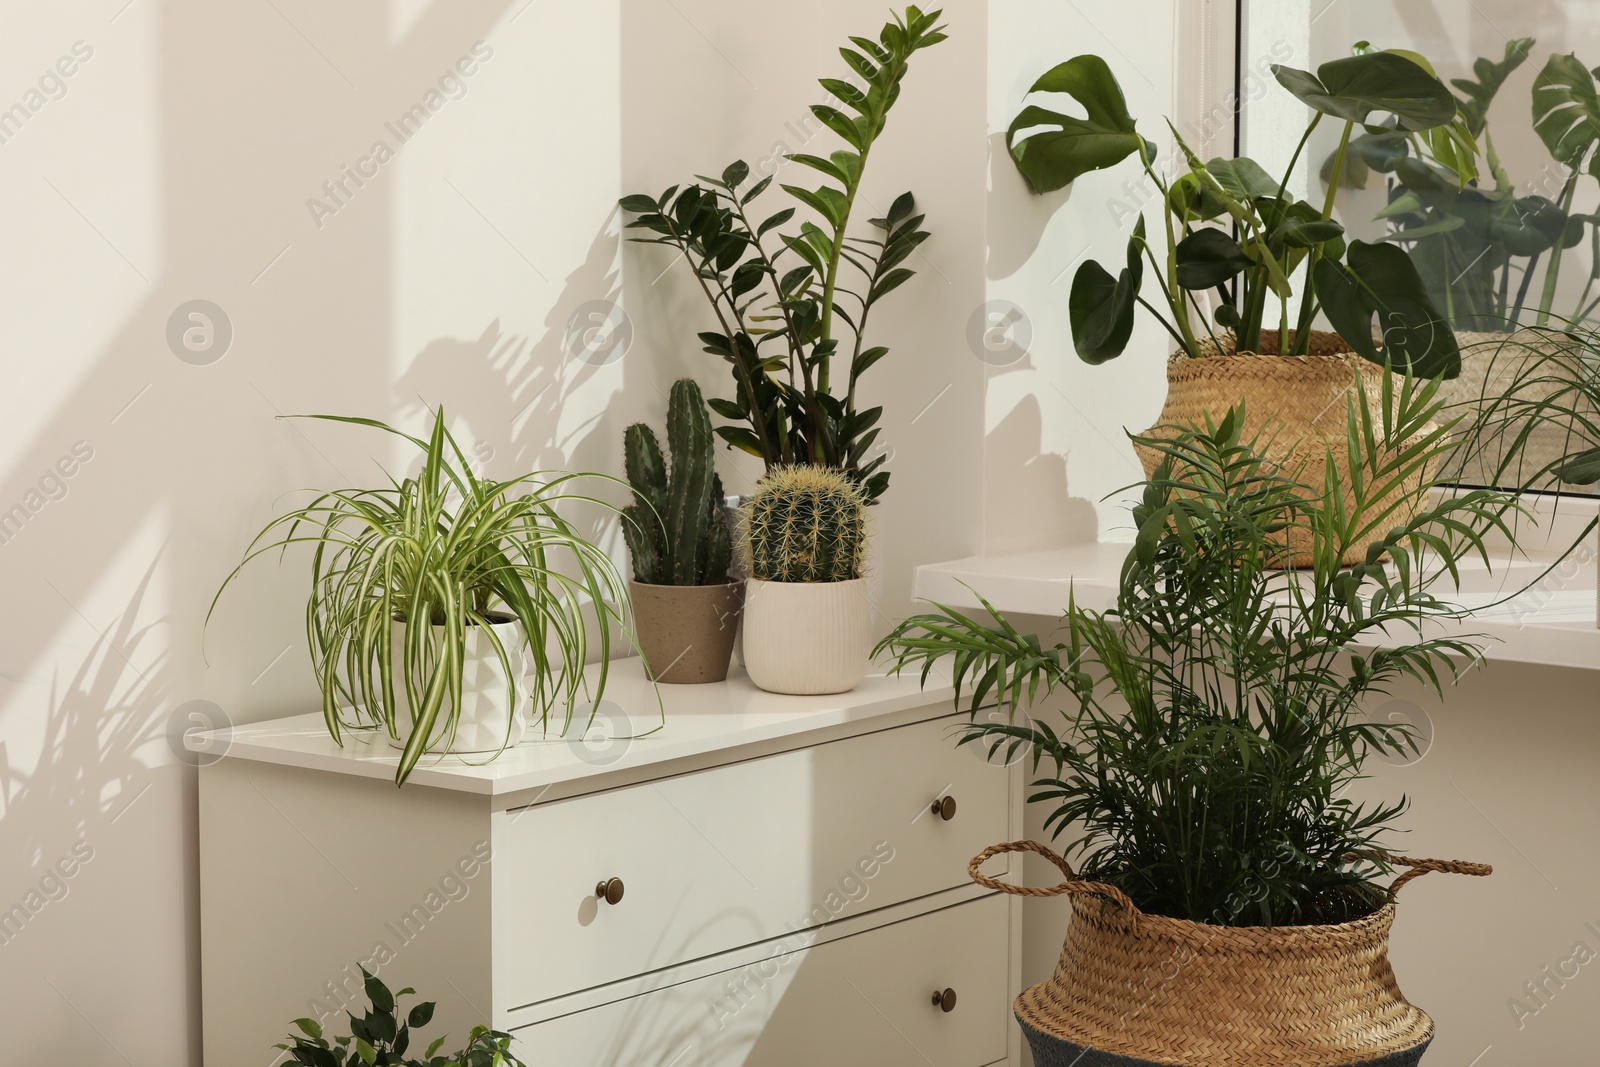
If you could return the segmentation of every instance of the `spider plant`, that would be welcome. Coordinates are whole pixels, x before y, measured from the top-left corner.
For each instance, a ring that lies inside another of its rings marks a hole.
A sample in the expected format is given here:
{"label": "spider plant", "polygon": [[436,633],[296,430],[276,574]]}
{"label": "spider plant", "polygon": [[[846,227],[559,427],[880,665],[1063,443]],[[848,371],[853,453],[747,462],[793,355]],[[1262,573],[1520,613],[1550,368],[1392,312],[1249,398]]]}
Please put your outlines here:
{"label": "spider plant", "polygon": [[502,482],[477,476],[447,427],[442,406],[425,440],[373,419],[329,415],[298,416],[368,427],[406,440],[424,454],[420,472],[382,488],[328,491],[266,524],[214,596],[211,611],[240,570],[259,556],[300,544],[312,547],[312,582],[306,610],[307,633],[327,727],[339,744],[344,730],[383,730],[404,746],[396,772],[397,785],[405,781],[425,751],[449,749],[462,705],[464,653],[472,627],[491,646],[507,679],[508,739],[519,707],[518,648],[509,647],[492,625],[514,621],[535,669],[527,683],[535,715],[548,728],[551,712],[560,708],[564,733],[587,686],[583,671],[592,641],[582,613],[593,605],[600,663],[592,697],[597,701],[605,688],[613,624],[626,631],[624,583],[613,562],[557,511],[561,505],[580,501],[611,506],[574,490],[577,481],[605,476],[539,471]]}
{"label": "spider plant", "polygon": [[[959,739],[1012,758],[1029,749],[1038,778],[1030,800],[1050,804],[1047,827],[1082,857],[1084,877],[1117,885],[1145,912],[1228,926],[1341,921],[1370,912],[1382,901],[1380,839],[1406,810],[1406,799],[1361,804],[1346,795],[1369,753],[1415,749],[1408,728],[1367,719],[1362,701],[1405,678],[1439,689],[1481,653],[1473,637],[1439,632],[1427,624],[1466,614],[1441,596],[1468,555],[1490,559],[1485,539],[1519,509],[1514,495],[1486,490],[1432,495],[1432,472],[1456,445],[1437,382],[1385,374],[1381,397],[1359,392],[1348,408],[1347,433],[1354,463],[1345,485],[1333,460],[1325,461],[1326,489],[1314,491],[1262,456],[1262,440],[1243,438],[1243,405],[1214,422],[1146,439],[1163,457],[1132,514],[1138,535],[1122,571],[1116,607],[1098,612],[1069,601],[1062,633],[1044,637],[1019,631],[985,600],[986,618],[945,607],[907,619],[882,642],[899,670],[948,663],[960,705],[974,713]],[[1067,697],[1064,728],[1017,714],[1059,687]],[[1308,534],[1316,560],[1310,571],[1283,571],[1290,529]],[[1376,539],[1362,564],[1340,567],[1347,549]],[[1415,515],[1397,495],[1427,501]],[[1002,710],[985,718],[976,713],[994,699]]]}

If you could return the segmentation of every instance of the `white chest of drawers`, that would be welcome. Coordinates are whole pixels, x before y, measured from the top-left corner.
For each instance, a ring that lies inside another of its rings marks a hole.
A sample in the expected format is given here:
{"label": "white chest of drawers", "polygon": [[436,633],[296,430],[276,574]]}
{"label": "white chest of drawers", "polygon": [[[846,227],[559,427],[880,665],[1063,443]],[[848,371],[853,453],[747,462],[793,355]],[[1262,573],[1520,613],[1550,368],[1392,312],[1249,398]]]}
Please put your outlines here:
{"label": "white chest of drawers", "polygon": [[[479,1021],[517,1033],[519,1055],[536,1067],[791,1067],[914,1064],[962,1067],[1020,1063],[1019,1038],[1008,1008],[1019,987],[1019,909],[966,880],[965,862],[988,844],[1021,836],[1021,768],[988,765],[971,746],[956,749],[949,689],[920,691],[913,679],[870,678],[849,695],[796,698],[762,693],[738,676],[721,685],[665,687],[666,727],[650,736],[600,747],[567,741],[531,741],[479,767],[455,757],[421,766],[402,791],[392,785],[395,751],[358,741],[335,747],[315,714],[233,729],[225,758],[202,769],[200,812],[205,1063],[267,1067],[291,1019],[311,1015],[342,1031],[344,1010],[362,1006],[358,965],[365,964],[394,988],[411,985],[440,1006],[428,1036],[446,1031],[458,1039]],[[644,730],[659,721],[655,696],[632,661],[614,667],[604,709]],[[609,884],[623,892],[614,904],[596,895]]]}

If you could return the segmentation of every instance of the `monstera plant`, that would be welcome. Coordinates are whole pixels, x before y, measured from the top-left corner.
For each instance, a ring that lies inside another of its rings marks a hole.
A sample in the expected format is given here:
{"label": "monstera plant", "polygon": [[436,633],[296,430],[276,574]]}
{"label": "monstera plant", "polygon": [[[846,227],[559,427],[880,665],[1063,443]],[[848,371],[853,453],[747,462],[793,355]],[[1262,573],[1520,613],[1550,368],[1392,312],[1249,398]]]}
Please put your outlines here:
{"label": "monstera plant", "polygon": [[[1102,363],[1121,354],[1131,337],[1136,305],[1155,315],[1182,353],[1196,358],[1219,349],[1261,352],[1264,329],[1276,324],[1283,355],[1301,355],[1309,349],[1314,318],[1320,310],[1350,350],[1371,361],[1427,377],[1452,377],[1459,372],[1459,350],[1409,257],[1393,244],[1347,241],[1343,226],[1333,218],[1334,191],[1350,156],[1352,134],[1379,121],[1469,158],[1473,141],[1448,88],[1411,54],[1369,51],[1323,64],[1314,72],[1274,65],[1276,80],[1314,112],[1281,179],[1247,157],[1202,161],[1168,122],[1185,170],[1169,183],[1156,159],[1156,147],[1137,131],[1120,86],[1105,61],[1094,55],[1077,56],[1045,73],[1029,91],[1068,94],[1087,112],[1083,119],[1031,104],[1022,109],[1008,129],[1008,143],[1017,166],[1037,193],[1061,188],[1089,171],[1111,167],[1133,155],[1164,198],[1164,242],[1151,242],[1142,216],[1136,221],[1118,274],[1089,259],[1075,273],[1070,296],[1070,316],[1077,354],[1088,363]],[[1333,185],[1320,206],[1293,196],[1289,184],[1309,140],[1326,118],[1343,124],[1331,166]],[[1159,303],[1141,293],[1147,266],[1160,292]],[[1215,312],[1208,317],[1199,295],[1215,292]],[[1291,323],[1290,301],[1297,287],[1302,298]]]}
{"label": "monstera plant", "polygon": [[[1571,55],[1552,55],[1535,80],[1532,95],[1533,128],[1567,174],[1551,198],[1540,193],[1520,193],[1496,150],[1487,112],[1511,74],[1527,60],[1536,41],[1529,37],[1508,41],[1498,62],[1482,56],[1473,63],[1473,78],[1456,78],[1458,119],[1472,139],[1444,141],[1385,127],[1352,138],[1349,161],[1340,178],[1346,188],[1366,188],[1377,173],[1388,183],[1387,203],[1376,217],[1391,227],[1384,240],[1406,248],[1436,303],[1456,329],[1504,330],[1518,324],[1527,308],[1542,326],[1552,315],[1564,252],[1585,239],[1600,244],[1593,216],[1572,211],[1579,179],[1594,167],[1593,152],[1600,135],[1600,109],[1593,75]],[[1580,321],[1595,309],[1591,294],[1600,274],[1600,257],[1593,257],[1590,274],[1571,316]],[[1539,293],[1530,293],[1542,260],[1546,268]],[[1331,180],[1332,156],[1323,167],[1323,180]]]}

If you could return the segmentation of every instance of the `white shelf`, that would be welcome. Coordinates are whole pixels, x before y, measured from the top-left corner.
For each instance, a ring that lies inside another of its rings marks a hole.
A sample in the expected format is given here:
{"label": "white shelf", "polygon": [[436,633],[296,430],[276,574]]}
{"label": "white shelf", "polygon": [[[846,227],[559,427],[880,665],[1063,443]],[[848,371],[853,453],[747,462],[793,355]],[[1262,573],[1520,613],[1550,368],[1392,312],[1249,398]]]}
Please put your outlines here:
{"label": "white shelf", "polygon": [[[666,766],[733,749],[800,747],[843,734],[864,732],[863,723],[899,725],[901,718],[953,712],[953,689],[935,684],[921,690],[916,676],[870,676],[849,693],[823,696],[789,696],[762,692],[736,667],[725,683],[659,686],[660,704],[636,657],[613,662],[600,709],[612,719],[631,724],[614,732],[625,737],[660,726],[665,707],[665,728],[625,742],[586,744],[579,738],[543,737],[535,726],[521,743],[497,756],[424,756],[407,783],[495,797],[534,790],[566,795],[675,771]],[[331,739],[320,713],[313,712],[204,734],[208,751],[223,751],[227,757],[392,780],[400,753],[374,732],[345,733],[342,748]]]}
{"label": "white shelf", "polygon": [[[1562,566],[1513,599],[1499,603],[1545,573],[1555,556],[1514,557],[1508,547],[1491,569],[1475,558],[1461,563],[1461,590],[1448,598],[1473,612],[1468,619],[1429,625],[1428,634],[1479,635],[1487,660],[1600,669],[1600,631],[1597,627],[1597,568],[1594,550],[1578,549]],[[1073,594],[1080,606],[1098,610],[1114,607],[1121,569],[1130,544],[1104,542],[1076,544],[1011,556],[976,557],[918,567],[913,588],[915,597],[962,609],[980,609],[979,594],[1003,613],[1060,617]]]}

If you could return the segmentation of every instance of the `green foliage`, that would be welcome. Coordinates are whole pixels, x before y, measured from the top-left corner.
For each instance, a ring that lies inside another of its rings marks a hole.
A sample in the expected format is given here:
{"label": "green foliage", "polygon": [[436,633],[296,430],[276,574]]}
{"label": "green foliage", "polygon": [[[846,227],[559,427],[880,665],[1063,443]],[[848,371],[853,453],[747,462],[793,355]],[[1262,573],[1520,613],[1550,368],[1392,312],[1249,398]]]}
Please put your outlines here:
{"label": "green foliage", "polygon": [[1480,56],[1473,63],[1474,79],[1452,79],[1451,84],[1464,95],[1458,101],[1460,111],[1474,137],[1481,136],[1487,129],[1487,114],[1491,104],[1508,77],[1526,60],[1536,42],[1533,37],[1507,40],[1502,58],[1499,63]]}
{"label": "green foliage", "polygon": [[[629,226],[655,234],[634,240],[673,246],[689,265],[717,319],[719,329],[699,334],[705,350],[729,363],[736,388],[733,399],[711,399],[712,410],[732,423],[716,430],[732,446],[761,457],[769,469],[800,463],[845,469],[876,499],[889,484],[884,455],[871,456],[882,407],[858,407],[857,379],[889,349],[865,344],[866,323],[876,302],[915,275],[904,262],[928,236],[910,192],[895,198],[884,217],[870,220],[874,236],[851,236],[850,224],[871,150],[883,131],[914,53],[944,41],[939,12],[910,7],[883,27],[877,40],[856,36],[840,53],[856,80],[820,79],[820,83],[843,108],[814,104],[811,114],[846,145],[825,157],[800,152],[784,157],[825,177],[820,186],[779,185],[795,203],[754,222],[752,205],[773,184],[772,174],[750,183],[750,169],[742,159],[726,167],[719,178],[698,176],[700,184],[670,187],[658,197],[636,194],[622,198],[620,207],[638,216]],[[848,359],[845,390],[836,393],[833,371],[836,359]],[[779,230],[795,220],[798,206],[814,217],[786,233]],[[854,281],[841,272],[848,264]]]}
{"label": "green foliage", "polygon": [[862,577],[867,539],[867,499],[857,484],[839,471],[821,466],[784,467],[768,472],[744,506],[742,521],[742,548],[752,576],[765,582],[833,582],[853,580]]}
{"label": "green foliage", "polygon": [[1576,170],[1587,166],[1591,174],[1600,174],[1600,160],[1595,157],[1594,149],[1600,142],[1600,98],[1597,94],[1594,76],[1573,54],[1561,55],[1551,55],[1534,83],[1532,94],[1533,128],[1556,160]]}
{"label": "green foliage", "polygon": [[[1473,469],[1448,474],[1457,481],[1484,481],[1503,486],[1548,491],[1562,489],[1562,484],[1590,485],[1600,481],[1600,330],[1583,323],[1564,323],[1559,327],[1526,327],[1501,339],[1484,354],[1484,394],[1459,397],[1457,405],[1473,413],[1473,419],[1457,453],[1472,460]],[[1528,447],[1537,437],[1540,448]]]}
{"label": "green foliage", "polygon": [[328,1041],[319,1023],[309,1018],[294,1019],[294,1026],[302,1032],[289,1034],[289,1041],[273,1046],[289,1054],[288,1062],[305,1067],[528,1067],[511,1052],[512,1036],[481,1025],[473,1028],[467,1046],[452,1055],[437,1054],[446,1038],[442,1036],[433,1041],[422,1058],[406,1058],[413,1030],[428,1025],[434,1014],[435,1002],[418,1003],[403,1013],[398,998],[415,994],[410,986],[392,994],[382,981],[362,968],[365,990],[371,1006],[360,1018],[348,1012],[350,1034]]}
{"label": "green foliage", "polygon": [[[1536,41],[1523,38],[1507,41],[1502,59],[1477,58],[1472,79],[1455,78],[1457,119],[1449,126],[1418,135],[1399,128],[1370,129],[1350,142],[1350,164],[1339,180],[1345,188],[1365,188],[1374,173],[1385,175],[1389,201],[1377,217],[1391,227],[1384,240],[1405,246],[1433,301],[1453,326],[1493,331],[1518,326],[1527,307],[1540,327],[1550,321],[1565,252],[1586,239],[1600,249],[1600,232],[1594,216],[1572,211],[1580,176],[1600,176],[1600,100],[1593,75],[1572,55],[1551,55],[1535,79],[1531,95],[1532,127],[1566,175],[1554,200],[1541,194],[1520,195],[1497,155],[1488,125],[1488,110],[1510,75],[1527,60]],[[1589,302],[1600,273],[1600,266],[1593,266],[1572,317],[1582,321],[1600,302]],[[1544,265],[1541,291],[1530,305],[1530,288],[1542,260]],[[1323,180],[1331,180],[1332,158],[1323,168]]]}
{"label": "green foliage", "polygon": [[[1037,194],[1065,187],[1086,172],[1111,167],[1137,152],[1154,159],[1156,148],[1138,135],[1119,84],[1101,57],[1087,53],[1061,63],[1037,79],[1027,92],[1066,93],[1086,110],[1086,118],[1081,119],[1035,105],[1025,106],[1008,127],[1007,141],[1017,167]],[[1042,127],[1038,132],[1019,140],[1020,133]]]}
{"label": "green foliage", "polygon": [[[1430,377],[1459,374],[1459,351],[1414,267],[1405,258],[1348,249],[1343,227],[1332,218],[1333,196],[1320,208],[1284,192],[1306,143],[1325,114],[1345,123],[1331,178],[1338,183],[1355,126],[1383,111],[1405,133],[1432,138],[1440,145],[1470,145],[1471,135],[1456,113],[1456,100],[1417,55],[1370,51],[1321,65],[1315,73],[1275,65],[1277,81],[1316,111],[1281,181],[1247,158],[1200,160],[1174,129],[1170,130],[1187,170],[1170,184],[1156,164],[1155,146],[1140,135],[1110,68],[1098,57],[1084,54],[1057,66],[1035,82],[1029,92],[1067,93],[1085,109],[1084,120],[1028,104],[1007,130],[1013,160],[1036,192],[1060,188],[1089,171],[1107,167],[1133,155],[1164,198],[1165,254],[1158,255],[1139,218],[1127,248],[1127,267],[1116,276],[1093,260],[1084,261],[1074,276],[1069,300],[1076,352],[1086,362],[1101,363],[1120,356],[1131,336],[1136,304],[1153,313],[1184,353],[1198,358],[1217,343],[1196,293],[1217,291],[1216,327],[1232,333],[1238,351],[1257,351],[1274,307],[1282,336],[1289,336],[1288,302],[1297,276],[1303,293],[1290,356],[1308,350],[1315,313],[1329,301],[1322,286],[1338,284],[1339,315],[1329,319],[1353,349],[1374,362]],[[1164,310],[1140,296],[1145,261],[1160,290]],[[1399,311],[1383,320],[1381,351],[1371,343],[1373,315]]]}
{"label": "green foliage", "polygon": [[1450,123],[1456,115],[1456,101],[1436,76],[1409,56],[1375,50],[1322,63],[1316,74],[1284,66],[1273,67],[1277,81],[1314,110],[1354,125],[1367,123],[1374,112],[1391,114],[1398,128],[1409,132],[1424,132]]}
{"label": "green foliage", "polygon": [[[1459,374],[1461,356],[1452,336],[1450,345],[1425,345],[1414,358],[1409,353],[1410,346],[1432,335],[1449,335],[1449,329],[1427,295],[1416,270],[1404,252],[1391,245],[1352,241],[1345,262],[1325,257],[1314,264],[1312,277],[1329,323],[1358,355],[1383,366],[1385,356],[1405,350],[1411,372],[1419,376],[1453,378]],[[1373,341],[1375,332],[1383,336],[1383,345]]]}
{"label": "green foliage", "polygon": [[723,514],[725,496],[714,466],[715,454],[713,430],[698,384],[687,378],[674,383],[669,398],[667,433],[672,456],[670,472],[654,432],[642,422],[625,429],[624,444],[627,477],[634,494],[634,503],[623,509],[623,531],[631,554],[636,580],[648,584],[694,586],[726,583],[731,560],[731,538]]}
{"label": "green foliage", "polygon": [[[206,616],[245,565],[264,554],[303,544],[313,548],[311,592],[306,611],[308,638],[328,729],[337,742],[343,729],[383,729],[405,745],[396,770],[396,784],[402,784],[425,752],[449,745],[459,720],[465,642],[471,626],[493,646],[508,680],[508,701],[515,697],[518,675],[511,662],[518,650],[504,645],[491,624],[516,620],[535,668],[529,679],[534,707],[543,722],[558,705],[564,707],[564,729],[587,686],[583,671],[590,652],[584,610],[597,612],[600,662],[608,660],[612,626],[625,627],[626,585],[610,559],[557,510],[576,501],[610,506],[572,489],[578,479],[604,476],[539,471],[503,482],[477,477],[448,429],[441,407],[426,441],[370,419],[320,415],[307,417],[373,428],[407,441],[423,453],[420,473],[382,488],[329,491],[271,521],[252,541],[241,564],[223,581]],[[402,739],[399,691],[413,713],[410,732]],[[597,701],[606,683],[602,665],[593,696]],[[390,623],[404,627],[397,653]]]}
{"label": "green foliage", "polygon": [[[1430,471],[1450,455],[1455,424],[1442,416],[1438,382],[1386,374],[1381,397],[1359,394],[1348,410],[1347,437],[1354,460],[1347,480],[1328,456],[1323,492],[1299,483],[1262,455],[1261,442],[1242,437],[1243,407],[1204,427],[1169,428],[1143,441],[1163,456],[1132,515],[1138,536],[1121,574],[1117,605],[1104,613],[1069,603],[1060,642],[1021,632],[991,606],[975,617],[944,606],[904,621],[879,647],[895,656],[897,670],[945,666],[971,719],[961,740],[1010,757],[1028,749],[1039,777],[1030,800],[1050,805],[1047,826],[1058,836],[1069,832],[1087,878],[1117,885],[1145,912],[1232,926],[1341,921],[1367,912],[1381,901],[1379,840],[1406,808],[1405,799],[1361,804],[1345,796],[1369,753],[1411,751],[1416,741],[1405,726],[1367,720],[1362,702],[1403,678],[1439,687],[1480,653],[1471,637],[1439,635],[1432,623],[1465,615],[1438,594],[1458,581],[1457,563],[1469,554],[1489,561],[1485,539],[1518,510],[1514,495],[1482,490],[1433,496]],[[1020,713],[1059,687],[1067,697],[1062,728]],[[1309,571],[1283,571],[1290,529],[1307,534],[1315,564]],[[1363,563],[1347,569],[1339,562],[1350,547],[1370,544]],[[1421,484],[1397,503],[1387,500],[1397,488]],[[993,700],[1001,710],[978,715]]]}

